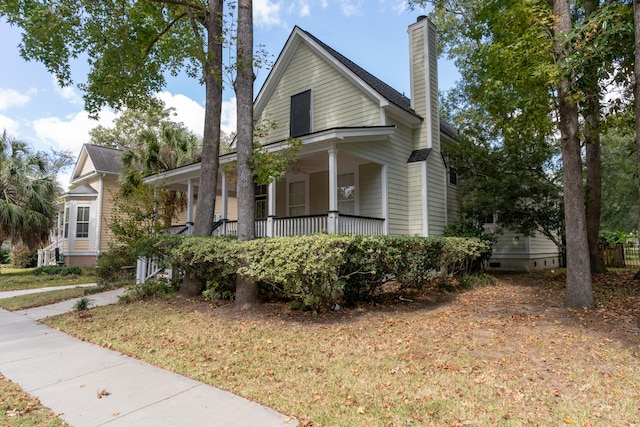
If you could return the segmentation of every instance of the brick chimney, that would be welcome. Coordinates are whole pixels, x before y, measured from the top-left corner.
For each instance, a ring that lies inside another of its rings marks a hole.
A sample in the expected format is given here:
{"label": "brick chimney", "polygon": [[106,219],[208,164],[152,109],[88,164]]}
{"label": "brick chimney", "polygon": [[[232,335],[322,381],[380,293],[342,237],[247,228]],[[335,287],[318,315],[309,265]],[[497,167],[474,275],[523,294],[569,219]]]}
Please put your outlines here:
{"label": "brick chimney", "polygon": [[439,126],[438,84],[437,69],[437,55],[436,26],[425,16],[419,16],[416,22],[408,27],[410,60],[411,106],[417,113],[424,118],[420,131],[416,133],[415,145],[414,149],[430,148],[440,153]]}

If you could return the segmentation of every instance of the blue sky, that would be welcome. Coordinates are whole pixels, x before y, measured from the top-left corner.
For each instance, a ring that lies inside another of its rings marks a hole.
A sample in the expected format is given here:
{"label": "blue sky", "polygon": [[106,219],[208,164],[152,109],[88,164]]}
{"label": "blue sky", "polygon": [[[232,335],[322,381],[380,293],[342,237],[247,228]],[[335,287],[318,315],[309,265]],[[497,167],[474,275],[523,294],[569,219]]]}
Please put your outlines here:
{"label": "blue sky", "polygon": [[[263,45],[274,61],[295,25],[309,32],[400,92],[410,94],[407,28],[424,11],[407,9],[405,0],[298,0],[292,1],[254,0],[255,44]],[[11,136],[27,141],[37,150],[68,149],[77,155],[83,143],[88,142],[90,129],[99,124],[109,126],[116,114],[106,109],[100,113],[100,121],[90,120],[84,111],[80,92],[74,87],[60,88],[41,63],[27,62],[19,56],[20,30],[0,20],[0,56],[4,60],[0,71],[0,130],[5,128]],[[157,95],[177,111],[177,121],[181,121],[196,133],[201,135],[204,112],[204,88],[184,75],[168,79],[166,90]],[[230,86],[225,92],[223,110],[223,129],[229,132],[235,129],[235,101],[233,91]],[[451,62],[441,60],[439,64],[439,86],[446,91],[460,77]],[[74,82],[83,82],[87,65],[80,61],[72,67]],[[256,70],[256,96],[268,73],[268,69]],[[60,177],[61,183],[66,187],[69,177]]]}

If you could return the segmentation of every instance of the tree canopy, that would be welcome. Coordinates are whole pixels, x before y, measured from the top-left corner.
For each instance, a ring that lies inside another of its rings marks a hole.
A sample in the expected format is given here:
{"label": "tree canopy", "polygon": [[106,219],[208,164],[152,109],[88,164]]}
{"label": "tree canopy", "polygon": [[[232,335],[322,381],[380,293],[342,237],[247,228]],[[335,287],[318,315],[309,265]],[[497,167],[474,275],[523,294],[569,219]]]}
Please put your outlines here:
{"label": "tree canopy", "polygon": [[145,109],[154,103],[154,95],[166,85],[166,76],[184,72],[191,77],[201,80],[205,87],[205,119],[203,131],[202,167],[196,229],[199,234],[211,234],[217,182],[222,91],[223,0],[200,1],[142,0],[115,2],[108,0],[41,1],[23,0],[5,0],[0,3],[0,13],[10,24],[19,26],[23,31],[20,48],[23,58],[41,61],[63,86],[72,84],[71,60],[82,55],[86,57],[89,64],[87,79],[78,85],[83,91],[86,110],[95,115],[106,105],[120,111],[124,108]]}

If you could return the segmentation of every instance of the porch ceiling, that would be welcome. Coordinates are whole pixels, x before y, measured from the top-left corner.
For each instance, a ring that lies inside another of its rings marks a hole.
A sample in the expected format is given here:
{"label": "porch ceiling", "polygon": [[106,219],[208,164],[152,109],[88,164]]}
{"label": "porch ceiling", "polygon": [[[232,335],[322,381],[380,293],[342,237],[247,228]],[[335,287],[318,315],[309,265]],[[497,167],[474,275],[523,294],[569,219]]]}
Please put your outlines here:
{"label": "porch ceiling", "polygon": [[[300,156],[294,164],[287,168],[287,172],[297,174],[301,173],[305,174],[309,174],[328,170],[329,167],[328,152],[318,152],[312,154]],[[371,163],[370,161],[345,152],[338,151],[338,165],[339,169],[349,169],[361,164]]]}

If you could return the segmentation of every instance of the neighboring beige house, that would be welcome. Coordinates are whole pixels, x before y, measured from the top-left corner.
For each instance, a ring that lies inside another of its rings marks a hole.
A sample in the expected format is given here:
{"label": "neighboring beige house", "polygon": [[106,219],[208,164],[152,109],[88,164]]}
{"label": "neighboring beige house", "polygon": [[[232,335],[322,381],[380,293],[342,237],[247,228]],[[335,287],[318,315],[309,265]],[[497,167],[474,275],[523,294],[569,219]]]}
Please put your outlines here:
{"label": "neighboring beige house", "polygon": [[102,252],[108,250],[111,235],[107,225],[112,212],[112,193],[118,190],[118,180],[122,169],[121,150],[84,143],[72,173],[70,184],[72,189],[62,195],[59,210],[58,226],[49,246],[39,252],[38,265],[45,265],[58,263],[70,266],[94,266],[98,255]]}
{"label": "neighboring beige house", "polygon": [[[121,149],[88,144],[84,144],[81,150],[72,173],[70,183],[71,190],[63,194],[59,206],[58,226],[52,236],[50,245],[39,251],[38,265],[63,264],[69,266],[94,266],[100,253],[107,251],[113,238],[108,225],[112,217],[113,201],[112,195],[118,191],[120,175],[122,171]],[[189,211],[184,211],[175,221],[175,232],[187,226]],[[231,214],[235,219],[235,198],[231,197]]]}

